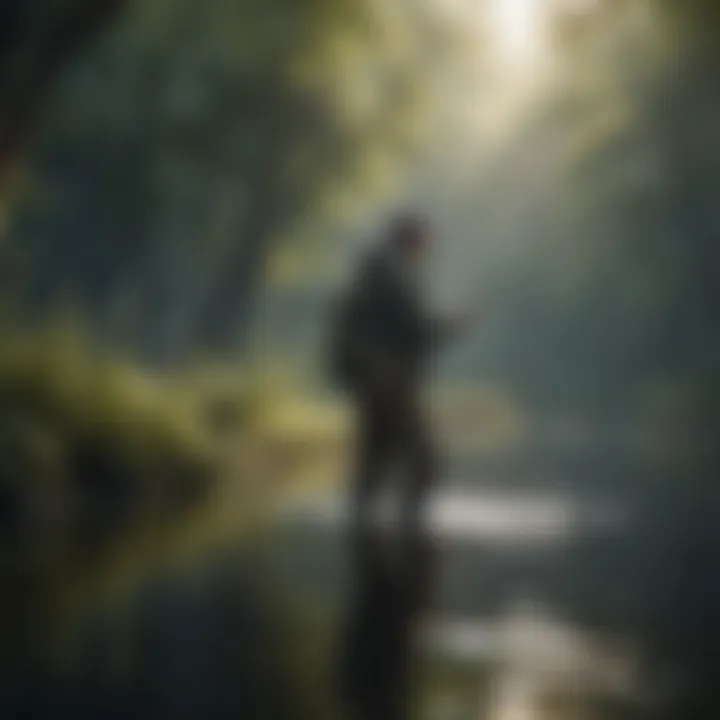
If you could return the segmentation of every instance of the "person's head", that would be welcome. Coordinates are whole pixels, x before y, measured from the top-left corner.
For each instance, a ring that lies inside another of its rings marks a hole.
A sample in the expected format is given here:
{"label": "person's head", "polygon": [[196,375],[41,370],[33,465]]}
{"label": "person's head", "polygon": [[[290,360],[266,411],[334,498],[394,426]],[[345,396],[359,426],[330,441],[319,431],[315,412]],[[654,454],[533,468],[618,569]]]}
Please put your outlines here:
{"label": "person's head", "polygon": [[426,256],[430,248],[429,230],[426,222],[419,214],[407,213],[397,217],[393,222],[390,231],[390,242],[393,248],[404,262],[413,265],[421,263]]}

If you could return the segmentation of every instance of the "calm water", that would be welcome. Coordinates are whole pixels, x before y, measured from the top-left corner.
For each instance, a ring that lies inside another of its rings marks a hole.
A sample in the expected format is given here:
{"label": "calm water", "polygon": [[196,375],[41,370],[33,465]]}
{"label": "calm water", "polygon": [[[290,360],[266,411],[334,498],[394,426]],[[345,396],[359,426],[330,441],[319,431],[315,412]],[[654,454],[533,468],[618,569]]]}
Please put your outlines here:
{"label": "calm water", "polygon": [[[626,510],[618,503],[608,499],[586,503],[560,493],[468,490],[452,485],[436,494],[429,506],[429,524],[432,533],[444,539],[506,544],[549,542],[567,542],[578,535],[589,532],[614,532],[627,522]],[[341,526],[345,519],[346,509],[344,497],[339,493],[323,493],[296,501],[283,510],[289,517],[318,525]],[[394,506],[393,498],[387,498],[379,511],[380,523],[389,524]]]}
{"label": "calm water", "polygon": [[[431,657],[478,672],[477,693],[487,693],[481,678],[490,666],[495,676],[489,695],[476,705],[450,693],[428,712],[432,720],[450,720],[477,717],[477,706],[484,707],[482,717],[491,720],[534,720],[542,717],[544,698],[551,692],[582,694],[601,693],[616,697],[630,698],[635,691],[633,655],[620,636],[594,632],[543,597],[564,592],[564,584],[572,589],[579,574],[573,570],[573,554],[581,553],[577,562],[595,576],[602,571],[581,556],[588,542],[606,558],[612,551],[601,551],[619,539],[632,521],[629,505],[618,498],[595,496],[588,498],[553,488],[552,482],[537,490],[498,487],[474,487],[461,479],[448,481],[434,496],[429,513],[429,523],[442,548],[443,568],[440,608],[425,626],[425,647]],[[346,508],[342,492],[309,496],[283,508],[283,523],[292,528],[288,550],[289,571],[298,573],[299,584],[314,592],[341,593],[346,572],[338,542]],[[386,497],[378,522],[390,523],[394,499]],[[570,591],[567,607],[580,603]]]}

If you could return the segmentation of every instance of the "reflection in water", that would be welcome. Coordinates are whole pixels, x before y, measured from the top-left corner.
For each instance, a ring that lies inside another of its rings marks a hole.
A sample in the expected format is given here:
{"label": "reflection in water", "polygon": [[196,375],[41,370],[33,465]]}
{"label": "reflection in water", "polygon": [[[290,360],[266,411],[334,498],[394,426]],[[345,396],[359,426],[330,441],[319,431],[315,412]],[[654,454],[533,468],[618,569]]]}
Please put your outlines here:
{"label": "reflection in water", "polygon": [[509,672],[499,683],[496,696],[492,702],[488,714],[489,720],[533,720],[539,716],[538,709],[537,696],[538,688],[530,677],[521,673]]}
{"label": "reflection in water", "polygon": [[[430,508],[433,531],[448,543],[444,564],[450,567],[437,615],[425,619],[419,640],[432,666],[445,669],[454,679],[428,690],[426,720],[447,720],[482,717],[488,720],[532,720],[536,718],[586,717],[583,710],[597,698],[627,701],[636,695],[631,652],[616,638],[584,629],[584,620],[568,621],[562,604],[552,607],[523,600],[535,592],[532,580],[519,589],[516,580],[526,572],[526,564],[518,570],[513,563],[536,562],[539,573],[552,572],[544,552],[559,561],[593,529],[603,536],[615,537],[629,519],[622,514],[618,504],[589,501],[557,491],[475,490],[452,484],[441,490]],[[303,527],[326,528],[318,537],[332,537],[344,520],[341,497],[324,494],[298,501],[285,509],[290,519],[301,519]],[[467,563],[458,546],[487,560]],[[478,602],[477,597],[497,597],[499,604]],[[313,564],[323,548],[312,546]],[[466,586],[459,595],[453,576]],[[383,510],[392,510],[389,497]],[[504,609],[498,618],[495,607]],[[468,678],[457,685],[457,677]]]}
{"label": "reflection in water", "polygon": [[[595,503],[591,508],[564,495],[547,493],[477,492],[448,490],[439,493],[431,507],[429,520],[433,533],[452,539],[508,544],[565,541],[579,534],[593,529],[616,530],[625,520],[622,509],[611,503]],[[345,510],[340,496],[324,494],[296,501],[286,508],[287,513],[322,524],[341,524],[344,520]],[[380,521],[387,524],[392,513],[393,499],[387,497],[379,512]]]}
{"label": "reflection in water", "polygon": [[638,693],[632,653],[615,640],[596,637],[561,620],[542,608],[528,603],[519,603],[509,609],[505,617],[496,622],[445,620],[430,628],[426,641],[433,653],[481,668],[489,663],[500,669],[487,699],[487,717],[493,720],[530,720],[543,717],[543,708],[555,698],[562,698],[564,705],[581,705],[583,700],[596,696],[633,700]]}

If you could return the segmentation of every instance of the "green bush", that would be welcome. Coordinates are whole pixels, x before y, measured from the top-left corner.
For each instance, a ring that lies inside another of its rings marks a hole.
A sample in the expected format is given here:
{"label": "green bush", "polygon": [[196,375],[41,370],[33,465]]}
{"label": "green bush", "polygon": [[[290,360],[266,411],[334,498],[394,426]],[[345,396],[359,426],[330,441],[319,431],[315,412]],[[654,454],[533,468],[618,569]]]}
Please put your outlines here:
{"label": "green bush", "polygon": [[[162,558],[192,554],[206,540],[211,541],[258,514],[273,485],[263,475],[261,483],[248,481],[248,472],[263,472],[261,464],[249,462],[249,454],[273,453],[270,444],[280,442],[270,431],[270,419],[286,387],[277,381],[261,382],[256,375],[233,368],[194,367],[175,373],[153,373],[117,352],[99,351],[78,323],[65,319],[29,333],[3,331],[0,346],[0,597],[4,611],[0,623],[17,628],[47,618],[99,589],[111,588]],[[223,500],[223,488],[233,485],[233,504]]]}

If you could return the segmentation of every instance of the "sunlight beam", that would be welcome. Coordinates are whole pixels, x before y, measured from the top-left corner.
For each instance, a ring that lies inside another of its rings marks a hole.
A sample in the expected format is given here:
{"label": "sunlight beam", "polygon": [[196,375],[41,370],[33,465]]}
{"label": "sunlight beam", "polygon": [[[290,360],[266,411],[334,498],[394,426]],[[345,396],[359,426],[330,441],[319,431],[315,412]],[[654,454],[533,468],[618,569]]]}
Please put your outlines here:
{"label": "sunlight beam", "polygon": [[495,0],[492,4],[492,15],[491,20],[499,52],[505,60],[517,63],[530,63],[538,61],[545,47],[546,34],[547,4],[544,0]]}

